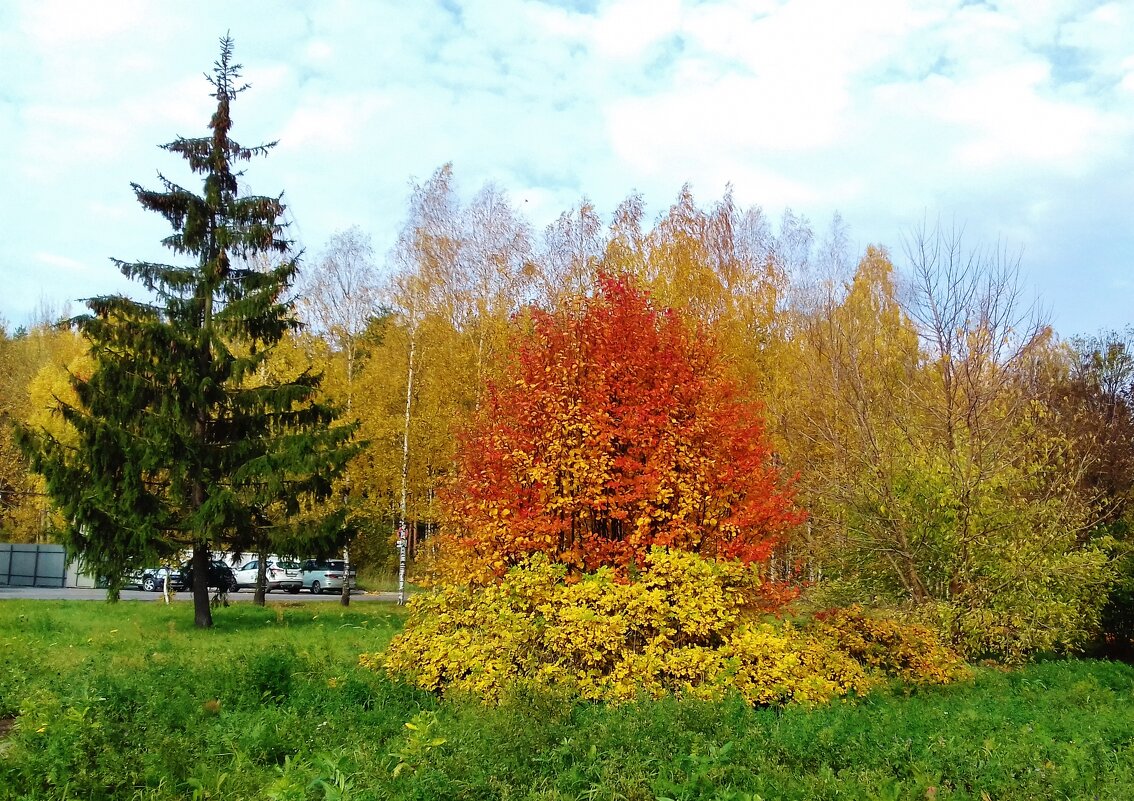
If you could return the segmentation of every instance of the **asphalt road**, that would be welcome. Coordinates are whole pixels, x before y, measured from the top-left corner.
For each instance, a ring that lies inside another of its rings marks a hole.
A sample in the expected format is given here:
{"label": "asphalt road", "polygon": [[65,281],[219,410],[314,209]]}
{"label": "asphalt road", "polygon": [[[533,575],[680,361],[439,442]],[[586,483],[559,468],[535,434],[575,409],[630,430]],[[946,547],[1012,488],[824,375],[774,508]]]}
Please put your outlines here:
{"label": "asphalt road", "polygon": [[[66,588],[43,588],[0,586],[0,599],[63,600],[77,600],[106,601],[106,591],[102,589]],[[318,595],[303,591],[299,593],[275,592],[266,594],[266,602],[326,602],[339,600],[339,592],[328,592]],[[121,601],[163,602],[163,594],[136,590],[122,590],[120,596]],[[397,592],[385,592],[367,593],[353,590],[350,601],[364,601],[397,602]],[[255,594],[249,589],[227,595],[229,602],[251,602]],[[192,599],[191,592],[181,591],[174,596],[174,602],[186,602]]]}

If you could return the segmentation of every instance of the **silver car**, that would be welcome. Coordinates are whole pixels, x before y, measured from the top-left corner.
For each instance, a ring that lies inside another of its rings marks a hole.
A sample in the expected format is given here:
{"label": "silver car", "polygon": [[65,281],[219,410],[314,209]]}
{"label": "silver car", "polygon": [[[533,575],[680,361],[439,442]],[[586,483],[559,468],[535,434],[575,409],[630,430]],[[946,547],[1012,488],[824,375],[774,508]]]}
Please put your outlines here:
{"label": "silver car", "polygon": [[[297,593],[303,585],[300,565],[296,562],[269,557],[265,572],[266,591],[270,592],[277,589]],[[259,559],[251,559],[233,571],[235,575],[238,588],[255,588],[259,564]]]}
{"label": "silver car", "polygon": [[[314,594],[320,594],[325,590],[342,590],[346,567],[344,560],[321,560],[309,559],[302,564],[302,587],[309,590]],[[356,586],[355,572],[352,568],[350,572],[350,585],[352,589]]]}

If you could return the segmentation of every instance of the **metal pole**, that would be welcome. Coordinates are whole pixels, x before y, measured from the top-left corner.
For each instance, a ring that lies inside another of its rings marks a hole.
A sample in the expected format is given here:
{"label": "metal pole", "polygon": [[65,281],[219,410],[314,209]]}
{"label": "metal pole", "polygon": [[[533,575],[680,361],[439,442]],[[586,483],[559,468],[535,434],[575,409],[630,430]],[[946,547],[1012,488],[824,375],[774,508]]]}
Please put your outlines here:
{"label": "metal pole", "polygon": [[398,605],[402,605],[406,604],[405,589],[406,557],[408,541],[406,525],[404,519],[400,522],[397,542],[397,546],[399,553],[398,598]]}

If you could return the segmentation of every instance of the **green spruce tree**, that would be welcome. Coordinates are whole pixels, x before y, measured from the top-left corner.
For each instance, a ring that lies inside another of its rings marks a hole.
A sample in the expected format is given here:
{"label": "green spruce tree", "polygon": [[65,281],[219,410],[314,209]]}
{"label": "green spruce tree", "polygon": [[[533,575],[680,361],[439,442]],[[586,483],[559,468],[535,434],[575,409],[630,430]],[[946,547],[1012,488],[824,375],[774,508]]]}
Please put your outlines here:
{"label": "green spruce tree", "polygon": [[162,148],[185,159],[193,173],[204,177],[201,195],[160,176],[160,191],[132,185],[141,205],[164,216],[174,231],[162,243],[176,254],[193,258],[191,266],[114,260],[123,274],[144,284],[152,303],[115,295],[88,299],[89,312],[73,320],[89,342],[95,366],[90,376],[72,376],[79,403],[58,408],[78,434],[69,445],[42,431],[22,431],[21,441],[68,523],[62,539],[89,569],[109,580],[109,597],[116,600],[126,570],[191,548],[195,622],[200,628],[213,625],[207,583],[211,550],[276,549],[283,553],[328,552],[347,537],[346,511],[317,503],[329,497],[333,481],[360,446],[352,442],[354,425],[336,424],[336,410],[316,399],[321,376],[309,371],[288,379],[265,380],[265,361],[284,336],[299,327],[289,289],[297,274],[298,260],[286,235],[282,197],[239,195],[237,164],[267,153],[275,143],[248,148],[229,138],[231,101],[248,86],[240,82],[240,65],[233,62],[233,41],[225,36],[211,78],[217,104],[207,137],[178,139]]}

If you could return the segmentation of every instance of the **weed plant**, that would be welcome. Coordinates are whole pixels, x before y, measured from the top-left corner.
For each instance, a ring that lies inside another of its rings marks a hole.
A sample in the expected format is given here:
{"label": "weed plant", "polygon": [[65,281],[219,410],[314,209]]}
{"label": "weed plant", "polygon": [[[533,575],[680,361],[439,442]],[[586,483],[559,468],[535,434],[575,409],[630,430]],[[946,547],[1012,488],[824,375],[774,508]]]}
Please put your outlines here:
{"label": "weed plant", "polygon": [[1134,798],[1134,669],[1121,663],[1089,661],[1046,662],[1012,672],[979,668],[973,680],[943,687],[903,687],[814,710],[798,707],[753,709],[735,696],[716,703],[673,698],[612,706],[581,702],[563,693],[516,688],[495,708],[464,698],[437,699],[357,665],[358,654],[380,648],[400,626],[401,612],[392,605],[280,604],[263,609],[238,604],[217,615],[213,631],[193,630],[186,607],[147,603],[0,602],[0,722],[0,799],[248,800],[507,799],[1113,799]]}

